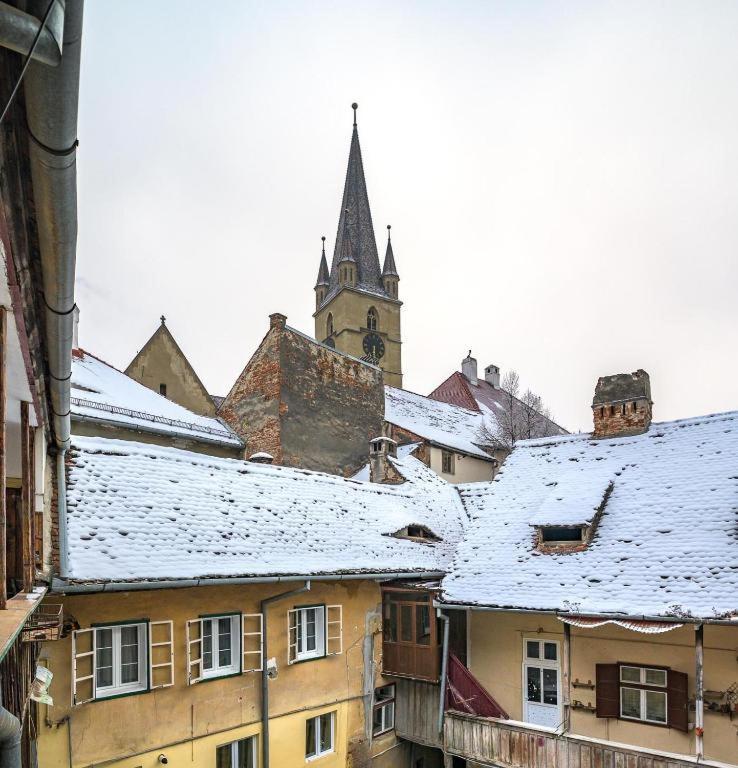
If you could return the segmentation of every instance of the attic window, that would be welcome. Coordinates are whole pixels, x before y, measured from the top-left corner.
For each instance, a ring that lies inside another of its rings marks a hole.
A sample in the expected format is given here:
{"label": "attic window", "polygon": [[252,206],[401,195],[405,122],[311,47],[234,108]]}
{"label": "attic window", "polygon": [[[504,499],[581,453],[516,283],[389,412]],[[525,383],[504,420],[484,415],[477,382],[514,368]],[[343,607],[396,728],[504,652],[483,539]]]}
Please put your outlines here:
{"label": "attic window", "polygon": [[586,526],[541,526],[539,529],[539,540],[541,544],[550,546],[563,545],[575,545],[580,544],[585,540]]}
{"label": "attic window", "polygon": [[167,396],[167,385],[164,383],[160,383],[159,388],[159,394],[165,397]]}
{"label": "attic window", "polygon": [[441,541],[441,538],[438,536],[426,526],[417,524],[411,524],[391,535],[398,538],[405,538],[423,541],[434,542]]}

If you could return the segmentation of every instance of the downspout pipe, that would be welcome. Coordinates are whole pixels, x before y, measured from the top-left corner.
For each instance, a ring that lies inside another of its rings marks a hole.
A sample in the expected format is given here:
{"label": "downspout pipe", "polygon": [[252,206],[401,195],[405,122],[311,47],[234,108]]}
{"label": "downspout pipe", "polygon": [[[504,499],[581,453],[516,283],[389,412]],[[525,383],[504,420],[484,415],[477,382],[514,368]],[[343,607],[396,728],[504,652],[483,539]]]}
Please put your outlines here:
{"label": "downspout pipe", "polygon": [[267,664],[268,655],[267,650],[268,627],[267,622],[267,607],[272,603],[309,591],[311,587],[311,581],[307,579],[302,587],[272,596],[261,601],[260,610],[262,617],[262,668],[261,691],[261,719],[262,723],[261,734],[261,741],[262,755],[261,768],[269,768],[269,698]]}
{"label": "downspout pipe", "polygon": [[441,671],[439,698],[438,721],[438,732],[440,736],[443,731],[444,714],[445,706],[445,699],[447,680],[448,651],[449,639],[449,618],[438,608],[437,615],[439,620],[443,622],[442,648]]}
{"label": "downspout pipe", "polygon": [[19,719],[5,708],[0,705],[0,768],[21,768],[21,747],[22,729]]}
{"label": "downspout pipe", "polygon": [[[0,2],[0,45],[25,56],[29,54],[42,23],[41,19],[45,14],[46,9],[41,10],[38,17],[4,2]],[[53,0],[53,5],[35,48],[32,59],[48,66],[57,67],[62,57],[65,9],[65,0]],[[48,8],[49,0],[45,0]]]}
{"label": "downspout pipe", "polygon": [[[83,6],[83,0],[56,0],[58,7],[51,12],[55,19],[61,13],[64,31],[59,37],[62,53],[57,66],[50,67],[38,60],[30,62],[24,85],[31,171],[42,267],[51,415],[58,457],[57,480],[61,564],[61,574],[66,575],[66,550],[65,523],[66,479],[64,469],[64,455],[69,445],[71,425],[70,413],[71,371],[75,301],[74,296],[77,232],[76,150]],[[39,19],[48,10],[48,0],[31,0],[27,10]]]}

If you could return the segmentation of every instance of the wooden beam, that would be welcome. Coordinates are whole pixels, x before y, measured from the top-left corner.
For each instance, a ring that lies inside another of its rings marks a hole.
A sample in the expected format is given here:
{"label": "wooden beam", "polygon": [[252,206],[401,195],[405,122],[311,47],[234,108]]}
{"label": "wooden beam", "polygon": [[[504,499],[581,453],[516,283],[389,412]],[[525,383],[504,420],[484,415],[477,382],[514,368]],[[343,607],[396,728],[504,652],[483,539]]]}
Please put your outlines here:
{"label": "wooden beam", "polygon": [[22,401],[20,405],[21,417],[21,478],[22,482],[21,497],[21,522],[23,591],[29,593],[33,590],[34,572],[32,532],[32,503],[30,441],[29,402]]}
{"label": "wooden beam", "polygon": [[703,644],[703,625],[701,624],[695,626],[695,661],[696,667],[695,672],[695,750],[696,756],[699,760],[703,759],[704,755],[703,735],[704,731],[704,687],[703,664],[704,659]]}
{"label": "wooden beam", "polygon": [[7,335],[7,311],[5,307],[0,307],[0,609],[5,609],[7,600],[7,569],[6,546],[6,524],[7,520],[6,497],[6,391]]}

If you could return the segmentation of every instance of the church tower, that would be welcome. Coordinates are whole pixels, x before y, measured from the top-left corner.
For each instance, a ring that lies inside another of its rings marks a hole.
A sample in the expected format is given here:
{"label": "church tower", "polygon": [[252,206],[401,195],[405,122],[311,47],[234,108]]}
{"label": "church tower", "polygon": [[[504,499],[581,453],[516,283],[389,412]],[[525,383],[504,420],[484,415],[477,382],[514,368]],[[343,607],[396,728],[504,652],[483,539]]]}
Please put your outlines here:
{"label": "church tower", "polygon": [[394,259],[389,226],[384,267],[380,266],[365,180],[356,120],[357,104],[353,104],[354,120],[347,171],[332,262],[329,271],[325,253],[325,237],[316,285],[315,338],[343,352],[379,365],[384,370],[384,383],[398,387],[402,385],[400,311],[402,304],[398,297],[399,276]]}

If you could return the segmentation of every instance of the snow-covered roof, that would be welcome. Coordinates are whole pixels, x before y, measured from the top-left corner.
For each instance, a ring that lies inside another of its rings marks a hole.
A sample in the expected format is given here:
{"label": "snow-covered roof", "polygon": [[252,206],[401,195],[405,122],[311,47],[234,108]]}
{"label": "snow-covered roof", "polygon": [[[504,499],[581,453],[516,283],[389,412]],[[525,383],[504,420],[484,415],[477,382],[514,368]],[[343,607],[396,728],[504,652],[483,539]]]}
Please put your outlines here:
{"label": "snow-covered roof", "polygon": [[484,442],[484,432],[485,418],[482,413],[433,399],[405,390],[385,385],[385,421],[408,431],[435,444],[483,459],[492,459],[491,455],[483,450],[479,445]]}
{"label": "snow-covered roof", "polygon": [[[316,472],[212,457],[173,448],[124,441],[74,436],[67,498],[68,578],[79,581],[115,581],[351,573],[430,573],[446,569],[467,517],[455,488],[444,481],[409,482],[395,486],[364,483]],[[432,545],[394,538],[388,535],[412,524],[425,526],[443,540]]]}
{"label": "snow-covered roof", "polygon": [[201,416],[149,389],[112,366],[83,350],[75,350],[72,365],[71,398],[72,420],[88,419],[118,424],[125,427],[172,436],[179,436],[206,442],[237,446],[241,446],[241,441],[230,428],[216,418]]}
{"label": "snow-covered roof", "polygon": [[[648,432],[637,436],[595,440],[589,435],[542,438],[518,443],[494,482],[458,486],[470,519],[449,575],[443,581],[444,599],[450,602],[539,610],[556,610],[587,614],[659,617],[738,618],[738,411],[686,420],[652,424]],[[555,524],[561,507],[560,525],[587,515],[592,504],[599,502],[609,481],[613,485],[591,542],[583,551],[544,553],[536,550],[533,522]]]}

